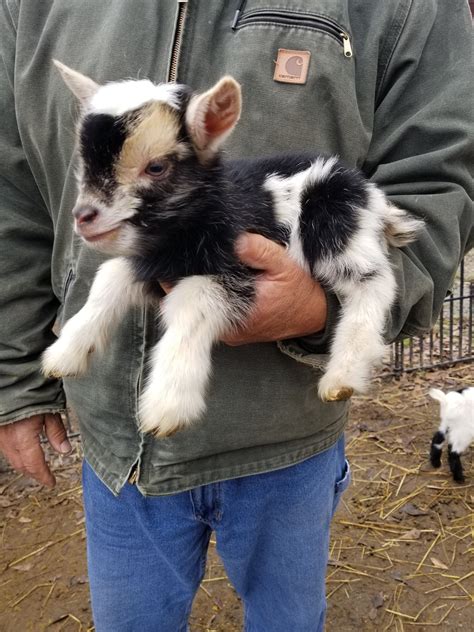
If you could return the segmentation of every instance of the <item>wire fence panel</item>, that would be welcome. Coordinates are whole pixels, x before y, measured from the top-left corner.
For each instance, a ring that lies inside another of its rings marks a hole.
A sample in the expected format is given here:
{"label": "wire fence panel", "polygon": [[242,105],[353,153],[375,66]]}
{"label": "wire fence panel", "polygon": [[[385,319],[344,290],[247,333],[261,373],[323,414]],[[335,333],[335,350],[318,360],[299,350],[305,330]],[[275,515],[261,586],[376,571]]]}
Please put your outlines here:
{"label": "wire fence panel", "polygon": [[412,337],[397,341],[390,346],[385,359],[382,375],[399,375],[403,373],[423,369],[438,368],[464,362],[470,362],[474,360],[473,351],[474,282],[472,276],[466,275],[466,261],[462,261],[452,292],[444,301],[439,319],[435,326],[428,335],[420,337]]}

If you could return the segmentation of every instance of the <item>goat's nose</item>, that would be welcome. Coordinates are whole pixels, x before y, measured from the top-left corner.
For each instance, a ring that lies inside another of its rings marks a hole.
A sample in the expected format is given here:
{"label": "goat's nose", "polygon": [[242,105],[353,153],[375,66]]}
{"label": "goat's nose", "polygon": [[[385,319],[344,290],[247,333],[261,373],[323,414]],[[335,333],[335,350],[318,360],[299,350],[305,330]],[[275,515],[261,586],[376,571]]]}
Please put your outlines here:
{"label": "goat's nose", "polygon": [[73,215],[79,225],[88,224],[92,223],[99,214],[98,210],[92,206],[88,205],[84,205],[73,208]]}

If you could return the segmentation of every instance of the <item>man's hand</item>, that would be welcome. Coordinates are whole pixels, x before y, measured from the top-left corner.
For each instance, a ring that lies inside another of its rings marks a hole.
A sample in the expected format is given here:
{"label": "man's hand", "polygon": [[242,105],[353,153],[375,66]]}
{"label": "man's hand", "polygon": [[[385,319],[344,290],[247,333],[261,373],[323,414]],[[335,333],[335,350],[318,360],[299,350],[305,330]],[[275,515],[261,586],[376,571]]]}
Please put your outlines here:
{"label": "man's hand", "polygon": [[256,281],[256,303],[245,325],[236,332],[225,337],[223,341],[231,346],[235,346],[249,343],[273,341],[313,334],[325,328],[327,313],[326,295],[321,285],[291,259],[284,247],[259,235],[247,233],[237,241],[237,254],[243,263],[261,272]]}
{"label": "man's hand", "polygon": [[51,414],[37,415],[0,427],[0,450],[14,469],[36,480],[47,487],[54,487],[56,481],[46,461],[43,449],[40,442],[40,436],[43,429],[49,442],[54,449],[61,454],[68,454],[72,449],[67,437],[66,430],[59,414]]}

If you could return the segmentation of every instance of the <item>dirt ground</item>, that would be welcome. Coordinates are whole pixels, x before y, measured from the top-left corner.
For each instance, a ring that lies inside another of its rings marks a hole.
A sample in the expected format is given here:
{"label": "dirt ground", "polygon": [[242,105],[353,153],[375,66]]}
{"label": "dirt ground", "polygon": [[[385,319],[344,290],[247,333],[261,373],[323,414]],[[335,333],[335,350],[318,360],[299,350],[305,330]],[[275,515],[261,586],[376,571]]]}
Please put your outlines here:
{"label": "dirt ground", "polygon": [[[345,495],[334,520],[327,578],[328,609],[327,630],[331,632],[401,632],[411,629],[421,631],[461,629],[467,632],[474,629],[474,572],[473,568],[474,504],[474,449],[463,458],[467,483],[460,485],[452,482],[445,461],[440,470],[433,470],[427,460],[430,438],[437,424],[437,405],[425,396],[431,385],[447,388],[474,383],[472,364],[441,371],[407,375],[398,380],[378,381],[370,396],[354,400],[347,436],[347,449],[353,472],[353,483]],[[85,560],[85,541],[80,482],[80,446],[77,439],[74,454],[68,457],[52,457],[58,481],[58,487],[50,493],[4,467],[0,477],[0,632],[92,631]],[[191,623],[191,632],[234,632],[240,629],[242,617],[239,601],[211,544],[207,573],[196,598]]]}

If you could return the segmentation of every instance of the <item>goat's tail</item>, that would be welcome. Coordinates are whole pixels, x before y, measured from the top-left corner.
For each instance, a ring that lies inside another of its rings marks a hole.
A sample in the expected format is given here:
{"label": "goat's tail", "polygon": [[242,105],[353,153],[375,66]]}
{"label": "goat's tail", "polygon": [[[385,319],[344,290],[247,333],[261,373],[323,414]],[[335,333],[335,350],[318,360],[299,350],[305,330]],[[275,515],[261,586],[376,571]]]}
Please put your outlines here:
{"label": "goat's tail", "polygon": [[434,399],[442,403],[444,402],[446,398],[446,394],[442,391],[440,389],[432,388],[431,388],[428,393],[429,396]]}
{"label": "goat's tail", "polygon": [[384,222],[385,224],[384,230],[386,238],[389,244],[395,247],[402,247],[414,241],[424,225],[423,221],[410,216],[407,212],[399,208],[392,204],[387,202],[385,210]]}

